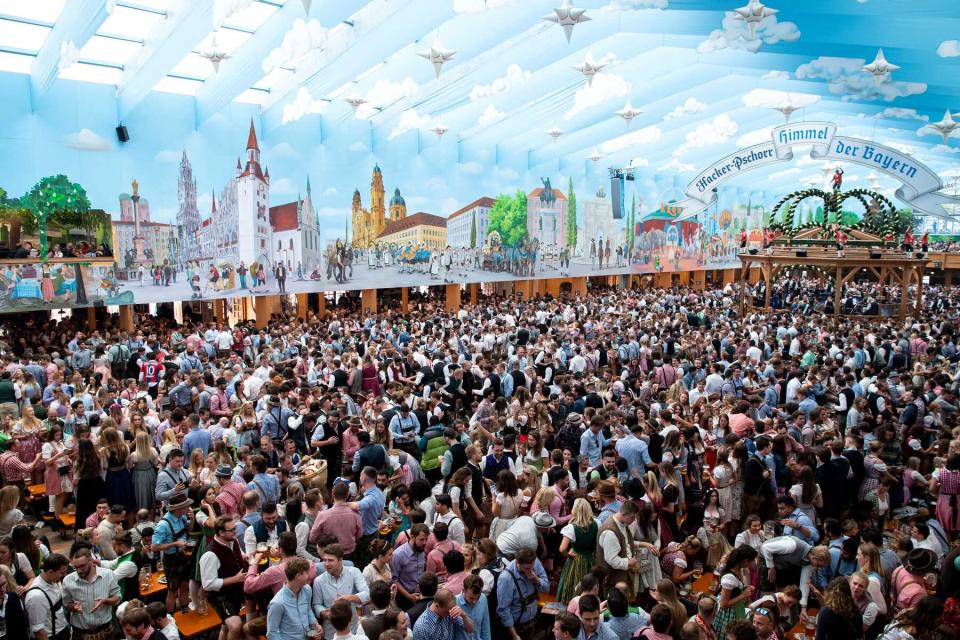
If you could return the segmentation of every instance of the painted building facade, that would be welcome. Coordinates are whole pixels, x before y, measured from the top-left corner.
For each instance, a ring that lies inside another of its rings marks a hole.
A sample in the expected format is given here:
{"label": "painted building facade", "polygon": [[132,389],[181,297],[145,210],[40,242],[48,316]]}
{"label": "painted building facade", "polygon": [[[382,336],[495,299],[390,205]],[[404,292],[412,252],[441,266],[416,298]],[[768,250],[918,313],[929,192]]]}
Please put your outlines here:
{"label": "painted building facade", "polygon": [[307,273],[322,266],[323,253],[321,241],[320,223],[313,202],[309,176],[306,183],[306,196],[294,202],[288,203],[270,208],[270,225],[272,229],[273,257],[275,262],[283,262],[290,273],[296,273],[300,270]]}
{"label": "painted building facade", "polygon": [[351,213],[352,231],[351,243],[357,247],[364,248],[374,245],[390,223],[402,220],[407,216],[406,204],[398,188],[395,189],[389,208],[389,219],[387,216],[385,202],[385,191],[382,173],[378,165],[375,165],[371,176],[370,197],[370,209],[363,208],[361,195],[359,189],[354,190]]}
{"label": "painted building facade", "polygon": [[447,220],[442,217],[423,212],[419,212],[402,219],[389,223],[384,231],[378,238],[377,242],[402,246],[410,244],[423,245],[431,249],[443,249],[448,245],[447,238]]}
{"label": "painted building facade", "polygon": [[489,213],[495,203],[495,199],[484,196],[474,201],[449,215],[447,219],[447,240],[449,245],[455,247],[471,247],[471,236],[475,225],[476,235],[475,246],[479,247],[483,245],[488,233]]}
{"label": "painted building facade", "polygon": [[567,241],[567,223],[568,203],[566,195],[558,189],[552,188],[549,191],[543,188],[536,188],[528,194],[527,207],[527,225],[528,237],[537,239],[542,246],[564,246]]}

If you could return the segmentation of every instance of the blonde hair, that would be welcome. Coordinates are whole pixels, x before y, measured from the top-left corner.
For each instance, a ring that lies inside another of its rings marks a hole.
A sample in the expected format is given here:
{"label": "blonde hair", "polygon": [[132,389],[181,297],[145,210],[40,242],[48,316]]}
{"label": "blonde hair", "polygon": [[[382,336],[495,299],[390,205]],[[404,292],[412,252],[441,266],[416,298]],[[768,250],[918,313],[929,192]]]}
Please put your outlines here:
{"label": "blonde hair", "polygon": [[[533,465],[525,465],[523,468],[525,489],[529,489],[531,497],[536,496],[540,490],[540,472]],[[533,477],[533,482],[527,485],[527,479]]]}
{"label": "blonde hair", "polygon": [[168,428],[163,431],[162,437],[161,435],[162,444],[169,444],[178,445],[176,434],[173,428]]}
{"label": "blonde hair", "polygon": [[548,511],[550,506],[556,497],[556,493],[552,487],[543,487],[535,494],[534,503],[539,507],[541,511]]}
{"label": "blonde hair", "polygon": [[[16,593],[17,585],[10,568],[5,565],[0,565],[0,579],[4,580],[6,584],[6,588],[7,592],[15,595]],[[15,557],[13,561],[16,561]]]}
{"label": "blonde hair", "polygon": [[648,496],[658,501],[662,500],[662,494],[659,486],[657,477],[653,471],[647,471],[646,476],[645,474],[643,484]]}
{"label": "blonde hair", "polygon": [[869,586],[869,576],[863,571],[857,570],[848,577],[851,583],[855,580],[859,580],[864,584],[865,588]]}
{"label": "blonde hair", "polygon": [[868,542],[865,542],[860,545],[858,550],[864,557],[866,561],[859,569],[868,574],[873,572],[883,577],[884,573],[879,551],[876,545]]}
{"label": "blonde hair", "polygon": [[570,522],[573,525],[582,529],[588,529],[594,521],[593,511],[588,501],[583,498],[577,498],[574,503],[571,512],[572,516]]}
{"label": "blonde hair", "polygon": [[205,465],[205,457],[201,449],[197,448],[190,452],[189,470],[195,477]]}
{"label": "blonde hair", "polygon": [[465,543],[460,547],[460,551],[464,558],[464,570],[469,572],[474,568],[476,568],[477,560],[477,547],[472,543]]}
{"label": "blonde hair", "polygon": [[18,506],[20,498],[20,488],[14,485],[8,485],[0,488],[0,519]]}
{"label": "blonde hair", "polygon": [[150,460],[154,457],[154,450],[149,435],[146,431],[139,431],[134,438],[134,443],[135,451],[140,459],[145,461]]}

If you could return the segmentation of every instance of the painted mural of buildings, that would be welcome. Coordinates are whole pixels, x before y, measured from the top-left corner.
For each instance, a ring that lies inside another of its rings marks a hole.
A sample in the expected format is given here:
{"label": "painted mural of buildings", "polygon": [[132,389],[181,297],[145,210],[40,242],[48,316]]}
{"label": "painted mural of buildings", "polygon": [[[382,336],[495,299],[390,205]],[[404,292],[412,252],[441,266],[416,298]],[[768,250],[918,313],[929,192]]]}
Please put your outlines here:
{"label": "painted mural of buildings", "polygon": [[269,211],[270,223],[273,234],[273,257],[275,262],[283,262],[291,273],[296,273],[298,267],[302,270],[308,272],[321,266],[323,254],[319,219],[313,203],[309,176],[306,183],[306,196],[293,202],[271,207]]}
{"label": "painted mural of buildings", "polygon": [[495,203],[495,199],[485,196],[472,202],[460,209],[450,214],[447,219],[447,241],[450,246],[457,247],[471,247],[471,237],[474,226],[476,230],[475,247],[483,246],[487,236],[490,211]]}
{"label": "painted mural of buildings", "polygon": [[[527,225],[528,237],[539,240],[541,245],[550,246],[562,246],[566,244],[567,238],[567,224],[568,202],[564,193],[558,189],[536,188],[528,194],[527,207]],[[549,186],[549,179],[545,182]]]}
{"label": "painted mural of buildings", "polygon": [[638,234],[654,231],[663,231],[667,243],[683,246],[696,242],[700,227],[695,217],[679,222],[678,217],[683,213],[683,208],[670,203],[661,203],[660,207],[643,217],[642,221],[638,223]]}
{"label": "painted mural of buildings", "polygon": [[124,193],[119,196],[120,212],[120,221],[133,223],[135,219],[135,213],[140,218],[141,223],[150,221],[150,208],[149,201],[141,196],[135,204],[130,194]]}
{"label": "painted mural of buildings", "polygon": [[385,244],[395,244],[401,246],[412,245],[423,245],[431,249],[442,249],[448,245],[447,238],[447,219],[425,212],[417,213],[389,223],[382,234],[375,241]]}
{"label": "painted mural of buildings", "polygon": [[370,199],[370,210],[363,208],[361,196],[359,189],[355,189],[353,196],[351,217],[353,233],[351,242],[355,247],[365,248],[375,244],[390,222],[396,222],[405,218],[407,214],[405,202],[397,187],[390,203],[388,219],[385,201],[385,191],[382,173],[378,165],[375,165],[371,176]]}
{"label": "painted mural of buildings", "polygon": [[178,187],[178,209],[176,220],[178,229],[181,252],[181,262],[193,261],[199,259],[200,255],[199,236],[201,220],[197,202],[197,186],[187,154],[184,148],[179,166]]}
{"label": "painted mural of buildings", "polygon": [[230,179],[221,191],[219,197],[213,196],[209,217],[201,219],[196,200],[196,184],[186,152],[182,156],[178,188],[179,202],[177,223],[181,230],[181,250],[185,260],[192,261],[198,260],[237,265],[242,259],[247,265],[255,261],[272,265],[272,229],[269,218],[269,197],[270,181],[269,170],[261,168],[259,147],[254,126],[251,120],[247,141],[245,163],[238,158],[235,177]]}
{"label": "painted mural of buildings", "polygon": [[135,215],[139,217],[142,237],[144,241],[143,247],[144,253],[150,264],[162,264],[165,259],[175,263],[179,244],[176,225],[150,221],[150,210],[149,201],[141,196],[135,206],[132,197],[126,193],[119,195],[120,217],[113,217],[112,223],[114,231],[114,252],[120,264],[124,264],[124,256],[135,255]]}
{"label": "painted mural of buildings", "polygon": [[577,240],[577,255],[589,255],[591,240],[596,241],[596,246],[603,244],[609,239],[612,246],[623,245],[626,240],[626,230],[622,225],[622,221],[614,219],[612,204],[606,194],[602,186],[595,192],[595,197],[578,202],[582,225],[579,229]]}

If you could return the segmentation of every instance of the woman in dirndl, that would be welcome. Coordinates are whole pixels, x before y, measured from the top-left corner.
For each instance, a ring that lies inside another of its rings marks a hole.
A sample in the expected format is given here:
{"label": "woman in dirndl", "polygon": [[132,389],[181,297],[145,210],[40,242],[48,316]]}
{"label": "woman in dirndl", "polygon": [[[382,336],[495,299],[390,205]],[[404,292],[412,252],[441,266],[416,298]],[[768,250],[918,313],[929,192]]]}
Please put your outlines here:
{"label": "woman in dirndl", "polygon": [[954,454],[948,458],[945,467],[934,470],[930,490],[938,495],[936,506],[936,517],[950,538],[960,530],[960,505],[958,505],[960,490],[960,455]]}
{"label": "woman in dirndl", "polygon": [[755,564],[758,554],[756,550],[750,546],[742,545],[731,552],[721,572],[720,587],[718,602],[718,609],[713,624],[713,628],[719,638],[724,638],[726,625],[735,620],[741,620],[746,618],[746,603],[752,602],[754,588],[750,583],[750,574]]}
{"label": "woman in dirndl", "polygon": [[584,575],[590,571],[594,564],[598,537],[598,526],[589,503],[583,498],[576,498],[572,510],[572,518],[561,530],[560,554],[566,558],[558,583],[557,601],[565,604],[576,595],[577,586]]}

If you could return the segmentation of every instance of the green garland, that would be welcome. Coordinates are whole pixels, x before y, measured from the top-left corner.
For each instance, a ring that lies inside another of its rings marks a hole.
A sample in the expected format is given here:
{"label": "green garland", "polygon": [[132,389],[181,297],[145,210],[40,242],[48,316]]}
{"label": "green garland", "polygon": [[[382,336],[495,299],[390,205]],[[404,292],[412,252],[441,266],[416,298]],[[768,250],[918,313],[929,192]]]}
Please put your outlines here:
{"label": "green garland", "polygon": [[[771,229],[791,240],[800,233],[815,228],[820,228],[820,238],[830,238],[832,231],[832,224],[837,223],[843,231],[864,230],[883,237],[889,233],[897,234],[901,225],[900,214],[892,202],[884,195],[872,190],[860,188],[844,192],[835,187],[831,193],[814,187],[793,192],[783,197],[772,207],[772,215],[779,215],[782,208],[787,207],[783,214],[783,220],[770,225]],[[818,197],[824,202],[823,213],[823,220],[796,225],[796,211],[800,203],[808,197]],[[849,198],[857,199],[864,208],[866,213],[861,221],[852,225],[842,224],[842,204]],[[881,205],[879,212],[871,209],[868,197]],[[832,216],[836,222],[830,222]]]}

